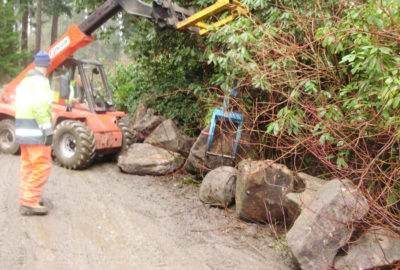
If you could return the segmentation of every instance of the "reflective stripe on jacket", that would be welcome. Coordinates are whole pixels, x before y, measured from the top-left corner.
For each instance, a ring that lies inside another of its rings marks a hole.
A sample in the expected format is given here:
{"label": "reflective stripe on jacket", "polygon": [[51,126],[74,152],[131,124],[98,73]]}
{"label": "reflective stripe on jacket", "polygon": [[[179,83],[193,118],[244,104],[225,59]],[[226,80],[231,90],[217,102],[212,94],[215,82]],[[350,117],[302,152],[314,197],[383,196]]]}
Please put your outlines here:
{"label": "reflective stripe on jacket", "polygon": [[52,128],[51,106],[52,94],[48,79],[40,72],[36,70],[31,70],[18,86],[16,90],[15,107],[16,118],[15,123],[15,129],[16,139],[19,144],[44,144],[45,138],[43,130]]}

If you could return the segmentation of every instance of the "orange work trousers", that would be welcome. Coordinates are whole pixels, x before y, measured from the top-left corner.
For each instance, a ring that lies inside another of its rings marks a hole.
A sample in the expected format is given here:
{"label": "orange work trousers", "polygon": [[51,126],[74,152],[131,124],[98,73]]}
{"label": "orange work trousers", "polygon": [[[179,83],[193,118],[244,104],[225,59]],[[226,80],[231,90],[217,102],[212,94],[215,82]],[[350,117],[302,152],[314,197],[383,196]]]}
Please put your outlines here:
{"label": "orange work trousers", "polygon": [[21,178],[20,203],[24,205],[39,205],[39,201],[41,194],[42,189],[49,177],[51,170],[52,163],[51,158],[51,146],[39,145],[21,145],[21,162],[22,160]]}

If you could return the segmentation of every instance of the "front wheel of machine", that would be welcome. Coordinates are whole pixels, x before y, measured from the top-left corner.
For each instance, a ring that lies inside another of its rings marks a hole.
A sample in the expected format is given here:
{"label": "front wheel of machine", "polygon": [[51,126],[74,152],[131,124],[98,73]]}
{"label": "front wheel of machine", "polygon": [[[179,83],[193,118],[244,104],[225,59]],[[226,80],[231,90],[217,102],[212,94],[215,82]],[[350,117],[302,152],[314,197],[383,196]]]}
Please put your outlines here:
{"label": "front wheel of machine", "polygon": [[136,137],[134,132],[128,127],[129,123],[129,119],[125,117],[118,120],[118,126],[122,134],[122,144],[120,149],[115,153],[109,156],[110,160],[113,161],[118,161],[118,158],[123,152],[127,150],[129,146],[137,141],[137,137]]}
{"label": "front wheel of machine", "polygon": [[135,142],[135,135],[132,130],[128,127],[128,118],[121,118],[118,122],[118,127],[119,127],[122,134],[122,144],[120,152],[122,152],[128,149],[129,146]]}
{"label": "front wheel of machine", "polygon": [[52,148],[55,159],[58,164],[69,169],[85,169],[93,162],[96,152],[94,135],[88,126],[83,122],[75,120],[66,120],[57,125],[54,134]]}
{"label": "front wheel of machine", "polygon": [[17,154],[19,151],[19,144],[16,142],[15,127],[14,121],[11,119],[7,119],[0,121],[0,152],[2,152],[8,154]]}

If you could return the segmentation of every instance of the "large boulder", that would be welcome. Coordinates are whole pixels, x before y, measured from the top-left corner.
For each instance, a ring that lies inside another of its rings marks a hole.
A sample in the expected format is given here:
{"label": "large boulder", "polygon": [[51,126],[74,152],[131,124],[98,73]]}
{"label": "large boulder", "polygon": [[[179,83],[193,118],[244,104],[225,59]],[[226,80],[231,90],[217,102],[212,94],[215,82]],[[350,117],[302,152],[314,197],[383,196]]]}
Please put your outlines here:
{"label": "large boulder", "polygon": [[144,103],[138,104],[138,106],[130,122],[130,128],[136,133],[137,133],[140,138],[139,142],[143,142],[146,137],[162,123],[165,119],[164,117],[157,115],[153,109],[149,109]]}
{"label": "large boulder", "polygon": [[127,151],[121,154],[118,159],[118,165],[121,171],[132,174],[141,175],[163,175],[168,174],[173,172],[179,168],[183,165],[184,159],[180,154],[176,153],[145,143],[135,143],[130,146]]}
{"label": "large boulder", "polygon": [[179,153],[184,156],[187,157],[193,144],[195,139],[190,137],[181,132],[173,121],[170,119],[163,122],[146,138],[144,142],[175,152]]}
{"label": "large boulder", "polygon": [[144,103],[140,103],[137,107],[133,116],[132,117],[130,121],[130,126],[132,126],[136,124],[140,119],[144,118],[147,113],[148,109],[147,105]]}
{"label": "large boulder", "polygon": [[211,170],[223,166],[233,166],[237,162],[253,155],[254,151],[247,142],[250,142],[249,136],[246,132],[242,132],[242,136],[238,148],[235,160],[224,156],[231,156],[233,152],[234,139],[227,139],[227,137],[237,136],[233,131],[227,135],[227,132],[222,132],[219,126],[216,126],[213,138],[212,146],[210,152],[215,154],[207,154],[207,142],[209,134],[209,130],[210,126],[208,126],[202,130],[200,135],[192,146],[188,158],[185,163],[184,168],[189,172],[200,175],[204,175]]}
{"label": "large boulder", "polygon": [[293,184],[293,173],[284,165],[274,163],[271,160],[259,161],[244,160],[239,163],[239,173],[236,184],[236,214],[243,219],[252,221],[265,222],[282,220],[284,218],[286,205],[285,196],[288,192],[292,190]]}
{"label": "large boulder", "polygon": [[290,219],[296,219],[303,209],[309,206],[318,190],[325,184],[328,182],[316,177],[314,177],[304,173],[297,173],[296,177],[298,181],[304,183],[304,187],[300,193],[291,192],[285,195],[288,203],[289,212],[293,215]]}
{"label": "large boulder", "polygon": [[335,179],[328,182],[319,189],[310,205],[304,209],[300,215],[296,220],[293,226],[287,234],[287,242],[289,247],[303,269],[314,270],[332,269],[334,258],[339,248],[346,244],[352,233],[352,228],[351,223],[360,219],[368,212],[368,203],[366,199],[358,189],[348,180],[341,180]]}
{"label": "large boulder", "polygon": [[203,129],[193,145],[192,146],[188,157],[185,163],[184,168],[189,172],[194,174],[198,174],[203,175],[211,170],[221,166],[233,166],[233,160],[229,159],[206,155],[208,134],[210,126],[208,126],[204,129]]}
{"label": "large boulder", "polygon": [[238,170],[232,167],[227,166],[223,166],[209,172],[205,177],[202,182],[200,189],[199,196],[202,202],[216,206],[228,207],[234,201],[236,182],[236,178],[238,174]]}
{"label": "large boulder", "polygon": [[146,114],[144,118],[141,119],[136,123],[132,126],[132,129],[140,134],[140,136],[143,140],[156,128],[165,120],[165,118],[161,116],[157,115]]}
{"label": "large boulder", "polygon": [[389,265],[398,261],[400,261],[400,235],[378,227],[373,227],[367,232],[357,241],[351,245],[346,255],[342,257],[337,257],[335,260],[335,269],[347,269],[351,270],[374,269],[381,266]]}

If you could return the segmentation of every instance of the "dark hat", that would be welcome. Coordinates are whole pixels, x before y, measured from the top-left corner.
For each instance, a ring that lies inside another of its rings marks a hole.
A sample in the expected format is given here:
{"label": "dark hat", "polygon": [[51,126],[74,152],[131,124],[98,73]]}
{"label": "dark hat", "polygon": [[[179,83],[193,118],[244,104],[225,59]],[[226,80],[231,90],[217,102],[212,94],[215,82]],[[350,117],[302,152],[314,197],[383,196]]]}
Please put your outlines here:
{"label": "dark hat", "polygon": [[34,65],[37,67],[47,67],[51,66],[51,62],[50,57],[48,53],[44,51],[39,51],[34,57]]}

